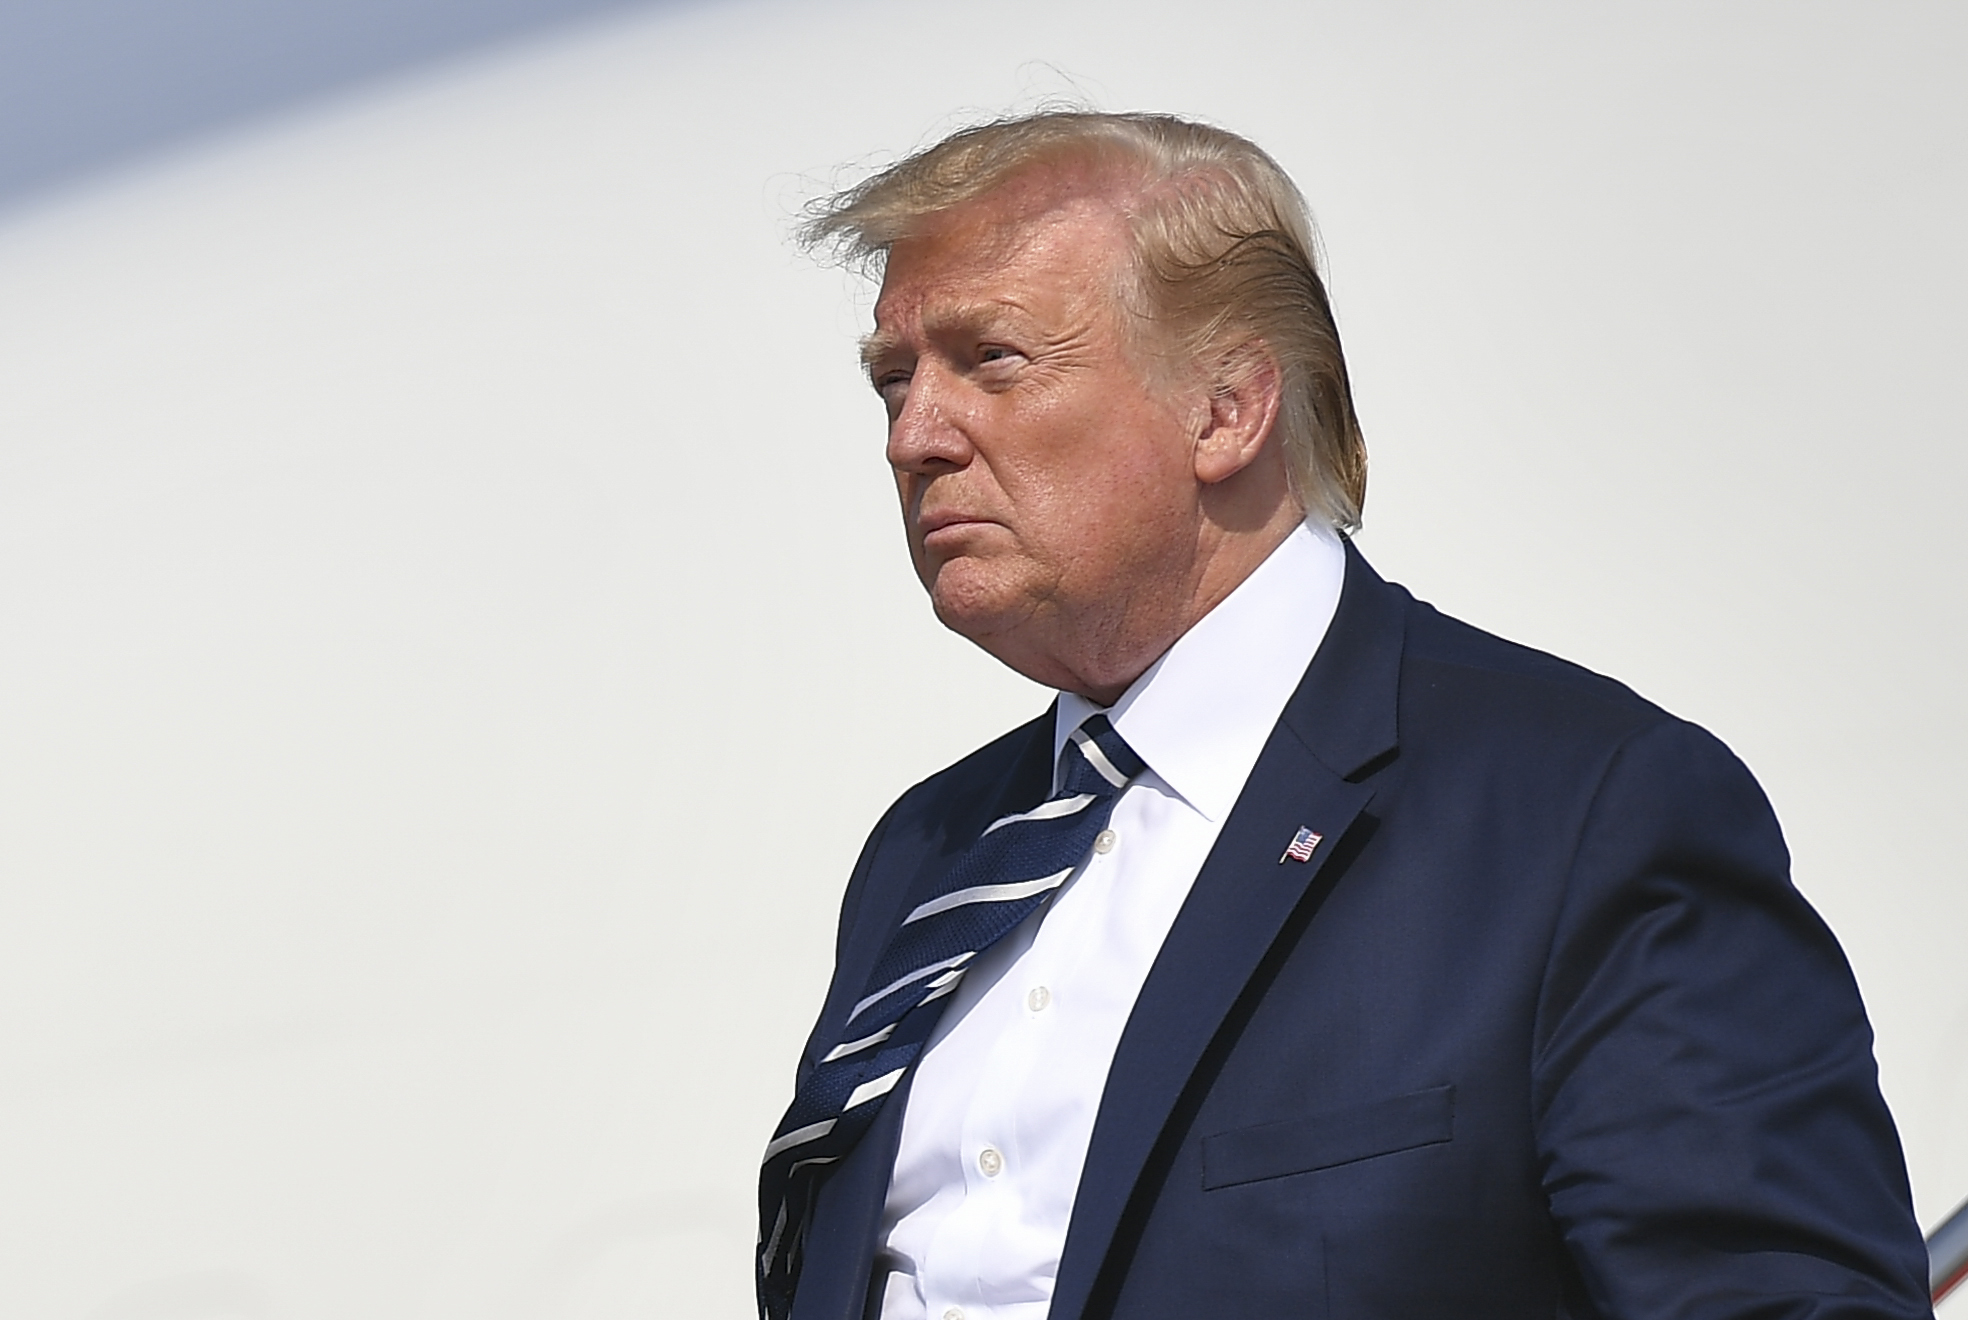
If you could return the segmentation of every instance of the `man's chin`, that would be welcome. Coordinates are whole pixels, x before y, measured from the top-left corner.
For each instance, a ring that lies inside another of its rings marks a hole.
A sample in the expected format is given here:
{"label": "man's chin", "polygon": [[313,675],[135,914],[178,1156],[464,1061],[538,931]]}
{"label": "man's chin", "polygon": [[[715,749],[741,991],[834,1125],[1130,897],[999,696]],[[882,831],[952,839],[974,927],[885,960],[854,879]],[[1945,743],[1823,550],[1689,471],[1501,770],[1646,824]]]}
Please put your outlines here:
{"label": "man's chin", "polygon": [[981,645],[1030,617],[1031,611],[1027,596],[978,564],[959,559],[943,566],[928,585],[932,607],[939,621],[950,630]]}
{"label": "man's chin", "polygon": [[1010,612],[997,605],[968,598],[951,601],[932,595],[932,606],[938,620],[948,629],[979,644],[1006,631],[1012,622]]}

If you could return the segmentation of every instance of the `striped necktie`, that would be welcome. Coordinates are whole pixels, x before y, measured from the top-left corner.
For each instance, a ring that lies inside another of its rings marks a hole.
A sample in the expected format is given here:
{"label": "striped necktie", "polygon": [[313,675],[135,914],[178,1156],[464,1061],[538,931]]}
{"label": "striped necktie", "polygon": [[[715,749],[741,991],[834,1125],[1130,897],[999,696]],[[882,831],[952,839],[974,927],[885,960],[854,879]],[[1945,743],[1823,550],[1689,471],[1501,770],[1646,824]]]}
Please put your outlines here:
{"label": "striped necktie", "polygon": [[1146,767],[1103,715],[1095,714],[1072,733],[1060,756],[1060,791],[1036,808],[995,820],[946,874],[936,893],[908,912],[875,965],[835,1044],[808,1075],[766,1149],[761,1177],[758,1282],[761,1313],[768,1320],[786,1320],[799,1274],[806,1216],[825,1171],[852,1151],[922,1048],[942,1010],[941,1000],[955,990],[971,962],[1034,912],[1070,877],[1108,821],[1121,790]]}

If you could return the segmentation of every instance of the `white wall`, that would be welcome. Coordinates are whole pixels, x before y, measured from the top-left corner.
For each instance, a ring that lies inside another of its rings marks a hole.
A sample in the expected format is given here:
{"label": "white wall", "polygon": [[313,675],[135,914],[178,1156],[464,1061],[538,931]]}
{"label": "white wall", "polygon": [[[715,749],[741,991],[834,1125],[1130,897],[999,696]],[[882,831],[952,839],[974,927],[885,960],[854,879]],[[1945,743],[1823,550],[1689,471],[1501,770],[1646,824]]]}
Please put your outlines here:
{"label": "white wall", "polygon": [[1610,671],[1730,740],[1764,780],[1792,837],[1799,881],[1841,933],[1865,987],[1926,1223],[1968,1194],[1968,992],[1958,951],[1968,911],[1955,802],[1968,789],[1960,496],[1968,470],[1958,396],[1968,294],[1958,62],[1968,11],[1952,5],[1218,4],[1176,4],[722,5],[624,22],[396,83],[0,216],[0,1188],[0,1316],[125,1319],[746,1316],[752,1168],[826,972],[832,904],[865,828],[899,789],[1040,706],[1042,695],[936,629],[906,568],[880,456],[880,415],[851,361],[867,296],[791,252],[788,215],[844,164],[888,159],[963,116],[1078,87],[1104,105],[1194,112],[1256,136],[1300,178],[1321,219],[1375,467],[1364,547],[1382,570],[1471,621]]}

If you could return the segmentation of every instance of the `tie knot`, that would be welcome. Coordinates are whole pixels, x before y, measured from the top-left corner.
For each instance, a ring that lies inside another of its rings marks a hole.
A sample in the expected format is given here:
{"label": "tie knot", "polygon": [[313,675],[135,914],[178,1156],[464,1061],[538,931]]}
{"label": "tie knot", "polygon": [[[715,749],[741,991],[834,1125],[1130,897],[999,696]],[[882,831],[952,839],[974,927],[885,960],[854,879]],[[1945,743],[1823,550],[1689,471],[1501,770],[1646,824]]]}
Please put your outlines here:
{"label": "tie knot", "polygon": [[1147,768],[1146,764],[1122,738],[1104,714],[1094,714],[1071,733],[1061,755],[1061,788],[1063,792],[1093,794],[1103,797],[1112,796]]}

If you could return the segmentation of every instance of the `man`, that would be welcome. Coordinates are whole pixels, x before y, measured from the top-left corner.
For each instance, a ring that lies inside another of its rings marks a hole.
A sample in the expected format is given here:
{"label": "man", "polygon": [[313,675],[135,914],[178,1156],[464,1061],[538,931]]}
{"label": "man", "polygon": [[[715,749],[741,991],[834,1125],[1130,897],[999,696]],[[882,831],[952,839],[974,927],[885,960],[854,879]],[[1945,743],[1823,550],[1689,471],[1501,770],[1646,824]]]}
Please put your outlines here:
{"label": "man", "polygon": [[1235,135],[1166,117],[1046,113],[959,133],[835,199],[809,235],[880,262],[884,280],[864,358],[889,415],[888,444],[914,563],[942,622],[1060,695],[1053,710],[907,792],[874,829],[843,900],[836,971],[761,1179],[760,1298],[773,1320],[998,1320],[1319,1316],[1885,1317],[1926,1315],[1922,1250],[1857,991],[1832,937],[1791,886],[1775,819],[1747,772],[1713,739],[1607,680],[1452,622],[1376,576],[1344,537],[1359,521],[1365,457],[1301,199],[1271,159]]}

